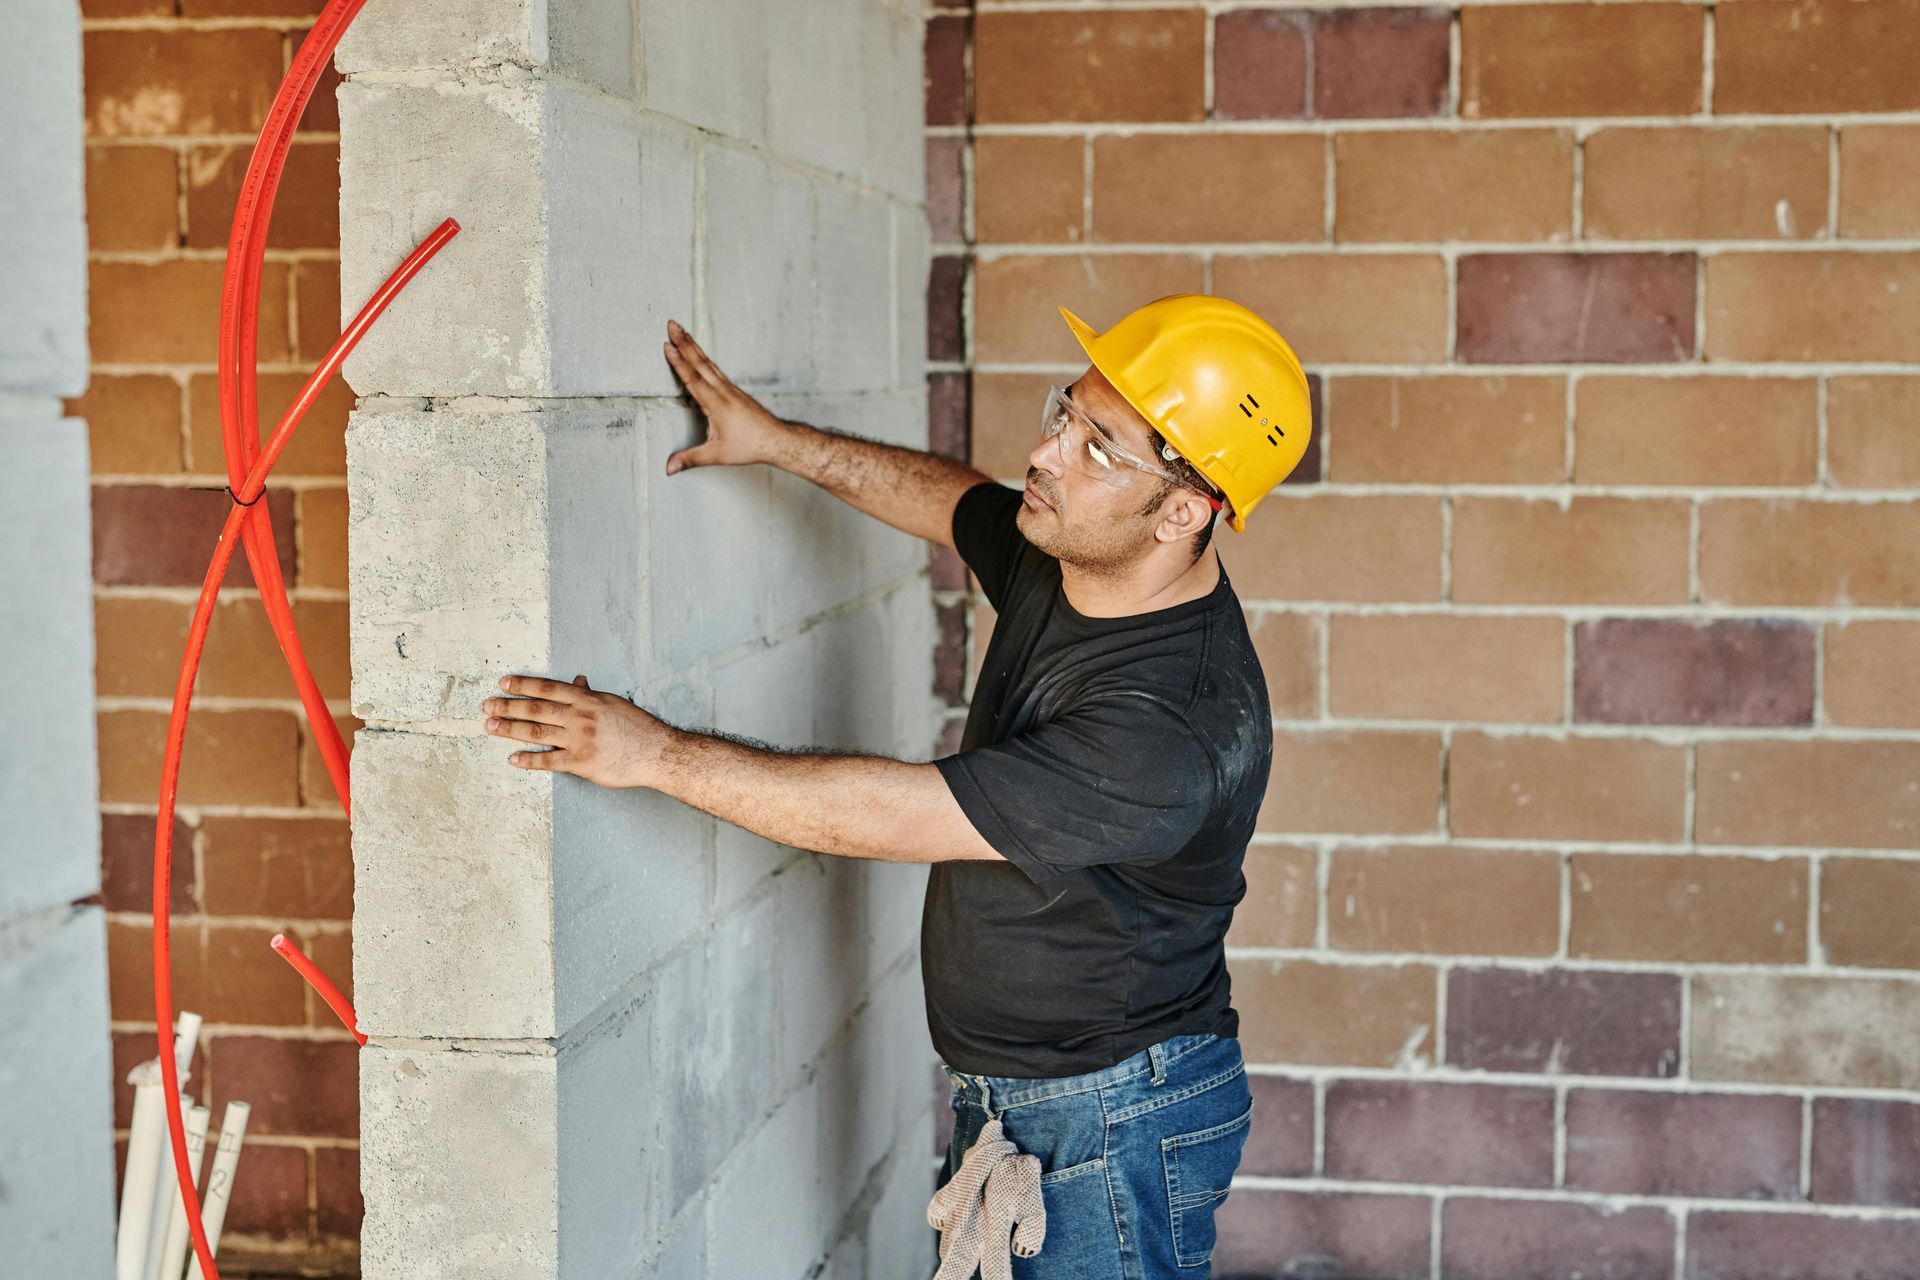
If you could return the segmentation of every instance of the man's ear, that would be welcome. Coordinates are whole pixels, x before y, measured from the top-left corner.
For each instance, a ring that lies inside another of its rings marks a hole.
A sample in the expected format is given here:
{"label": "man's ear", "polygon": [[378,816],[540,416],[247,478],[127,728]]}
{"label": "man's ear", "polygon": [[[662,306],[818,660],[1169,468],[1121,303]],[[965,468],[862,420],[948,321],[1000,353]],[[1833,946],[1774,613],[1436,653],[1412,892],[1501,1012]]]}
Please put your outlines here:
{"label": "man's ear", "polygon": [[1156,535],[1161,541],[1170,542],[1197,535],[1206,528],[1213,515],[1211,505],[1191,488],[1179,487],[1170,496],[1174,499],[1163,511],[1160,521],[1156,528]]}

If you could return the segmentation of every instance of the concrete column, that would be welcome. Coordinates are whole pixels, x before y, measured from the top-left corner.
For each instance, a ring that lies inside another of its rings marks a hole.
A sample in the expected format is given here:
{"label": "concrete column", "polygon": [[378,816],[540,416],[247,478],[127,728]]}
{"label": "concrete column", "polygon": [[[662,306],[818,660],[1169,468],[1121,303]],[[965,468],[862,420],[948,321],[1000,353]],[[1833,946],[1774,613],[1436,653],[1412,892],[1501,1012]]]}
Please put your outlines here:
{"label": "concrete column", "polygon": [[776,743],[930,756],[932,614],[923,547],[793,477],[759,468],[662,474],[665,458],[702,429],[660,350],[668,315],[687,323],[728,373],[783,415],[916,446],[926,441],[919,13],[884,0],[441,0],[371,0],[341,51],[343,307],[350,310],[440,217],[457,216],[465,230],[391,310],[346,368],[360,402],[348,432],[354,714],[355,999],[372,1041],[362,1058],[363,1271],[368,1277],[913,1276],[931,1270],[925,1111],[927,1043],[915,948],[925,871],[783,849],[659,795],[513,769],[507,744],[481,732],[479,704],[505,672],[587,677],[682,725],[713,726]]}

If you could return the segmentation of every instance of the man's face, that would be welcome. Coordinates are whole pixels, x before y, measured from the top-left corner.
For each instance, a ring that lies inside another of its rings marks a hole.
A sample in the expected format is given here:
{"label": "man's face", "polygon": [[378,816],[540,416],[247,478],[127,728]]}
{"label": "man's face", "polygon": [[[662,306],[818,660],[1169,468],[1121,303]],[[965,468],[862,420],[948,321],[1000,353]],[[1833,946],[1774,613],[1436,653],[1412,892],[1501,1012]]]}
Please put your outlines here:
{"label": "man's face", "polygon": [[[1119,464],[1118,473],[1128,481],[1125,487],[1115,487],[1068,464],[1062,453],[1068,432],[1049,438],[1042,438],[1030,453],[1027,486],[1016,524],[1032,544],[1063,562],[1092,571],[1124,569],[1150,549],[1161,503],[1147,504],[1165,482],[1125,463]],[[1067,388],[1074,405],[1116,443],[1136,457],[1153,460],[1157,446],[1149,425],[1094,366]]]}

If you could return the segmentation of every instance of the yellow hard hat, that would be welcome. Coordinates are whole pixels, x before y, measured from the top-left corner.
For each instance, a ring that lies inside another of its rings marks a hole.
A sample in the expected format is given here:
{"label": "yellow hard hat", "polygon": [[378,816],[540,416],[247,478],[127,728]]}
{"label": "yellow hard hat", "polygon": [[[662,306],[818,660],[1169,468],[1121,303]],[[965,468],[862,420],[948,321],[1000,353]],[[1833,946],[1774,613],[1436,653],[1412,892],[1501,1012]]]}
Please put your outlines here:
{"label": "yellow hard hat", "polygon": [[1144,304],[1100,334],[1062,305],[1059,309],[1094,365],[1121,394],[1195,469],[1225,495],[1231,526],[1238,532],[1257,503],[1293,470],[1306,450],[1312,427],[1308,382],[1298,359],[1280,334],[1251,310],[1226,298],[1202,294],[1172,294]]}

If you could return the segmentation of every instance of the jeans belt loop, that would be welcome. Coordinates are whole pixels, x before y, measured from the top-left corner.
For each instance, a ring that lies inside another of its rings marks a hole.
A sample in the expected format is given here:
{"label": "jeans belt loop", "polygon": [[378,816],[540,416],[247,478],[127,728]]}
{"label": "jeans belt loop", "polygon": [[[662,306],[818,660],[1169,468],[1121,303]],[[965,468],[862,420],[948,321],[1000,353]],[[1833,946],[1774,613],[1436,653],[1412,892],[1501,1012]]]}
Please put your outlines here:
{"label": "jeans belt loop", "polygon": [[1157,1086],[1165,1082],[1166,1056],[1166,1051],[1163,1043],[1154,1043],[1148,1047],[1151,1069],[1151,1082]]}

